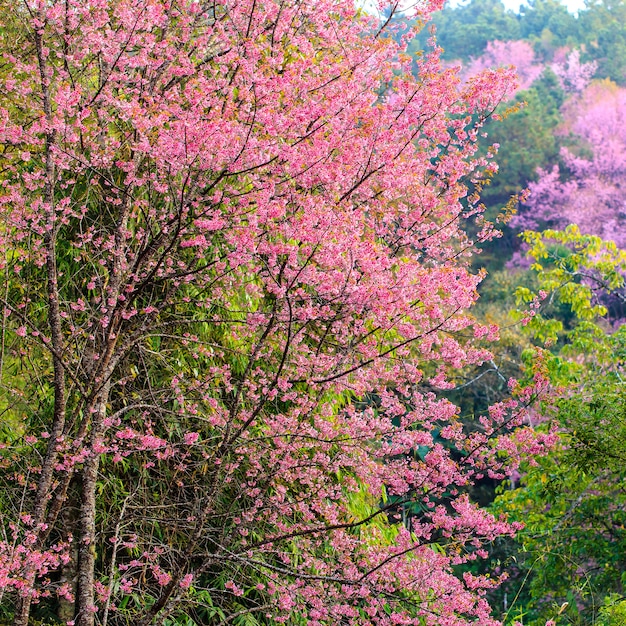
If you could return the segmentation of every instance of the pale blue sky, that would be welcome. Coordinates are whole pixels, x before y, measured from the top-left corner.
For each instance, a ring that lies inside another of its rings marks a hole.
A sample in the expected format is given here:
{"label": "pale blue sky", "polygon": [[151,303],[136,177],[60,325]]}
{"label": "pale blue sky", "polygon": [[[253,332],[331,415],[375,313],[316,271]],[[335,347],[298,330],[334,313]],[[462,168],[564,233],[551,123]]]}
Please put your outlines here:
{"label": "pale blue sky", "polygon": [[[580,9],[584,8],[584,0],[564,0],[563,3],[567,6],[570,11],[574,13]],[[523,2],[523,0],[503,0],[503,4],[508,8],[517,11],[519,7]],[[460,2],[456,2],[453,0],[451,4],[457,4]]]}
{"label": "pale blue sky", "polygon": [[[568,8],[570,12],[575,13],[579,10],[584,8],[585,4],[585,0],[561,0],[562,3]],[[356,0],[357,5],[369,12],[379,13],[377,9],[372,8],[377,5],[376,0]],[[516,12],[518,11],[521,4],[526,4],[526,0],[502,0],[505,7]],[[454,6],[465,3],[471,0],[447,0],[447,4]],[[407,5],[412,6],[415,0],[405,0]]]}

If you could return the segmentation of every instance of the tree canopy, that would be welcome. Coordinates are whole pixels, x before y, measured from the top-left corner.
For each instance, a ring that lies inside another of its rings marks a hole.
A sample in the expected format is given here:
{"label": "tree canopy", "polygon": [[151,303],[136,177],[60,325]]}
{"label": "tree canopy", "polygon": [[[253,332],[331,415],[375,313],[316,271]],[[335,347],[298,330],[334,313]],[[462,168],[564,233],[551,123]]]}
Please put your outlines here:
{"label": "tree canopy", "polygon": [[498,580],[462,571],[459,566],[485,556],[484,545],[516,528],[470,501],[467,488],[484,476],[504,477],[524,453],[540,450],[553,439],[526,426],[527,405],[547,388],[540,371],[527,387],[511,384],[513,394],[467,424],[444,396],[449,370],[490,358],[484,345],[497,331],[469,315],[482,275],[472,273],[469,260],[475,245],[462,226],[474,221],[477,240],[488,240],[495,232],[467,184],[478,185],[493,156],[478,154],[477,135],[511,87],[512,69],[486,70],[461,86],[456,69],[441,69],[437,49],[412,63],[381,22],[354,9],[352,2],[147,0],[30,0],[22,4],[2,2],[0,120],[2,171],[2,403],[7,425],[2,434],[0,575],[3,609],[16,625],[53,618],[82,626],[114,624],[225,623],[480,625],[496,624],[484,595]]}

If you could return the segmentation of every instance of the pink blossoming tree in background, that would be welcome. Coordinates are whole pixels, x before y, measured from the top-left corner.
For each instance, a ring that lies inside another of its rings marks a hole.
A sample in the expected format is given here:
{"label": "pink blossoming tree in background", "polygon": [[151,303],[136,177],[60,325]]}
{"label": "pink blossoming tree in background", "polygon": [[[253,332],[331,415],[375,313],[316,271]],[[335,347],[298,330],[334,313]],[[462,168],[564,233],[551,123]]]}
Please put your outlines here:
{"label": "pink blossoming tree in background", "polygon": [[513,67],[518,77],[518,85],[507,93],[507,98],[512,98],[518,89],[525,90],[544,72],[544,65],[537,61],[533,48],[527,41],[501,41],[495,40],[488,43],[484,52],[480,57],[471,60],[468,66],[463,68],[462,75],[467,78],[474,76],[487,69],[493,69],[503,67]]}
{"label": "pink blossoming tree in background", "polygon": [[[473,341],[495,334],[468,316],[480,278],[467,270],[473,246],[459,227],[460,218],[480,218],[480,206],[464,185],[488,163],[475,157],[478,129],[511,87],[511,71],[501,69],[474,76],[460,89],[453,71],[441,71],[436,53],[419,60],[417,79],[394,41],[345,1],[167,0],[30,0],[2,3],[0,112],[3,318],[1,366],[4,420],[0,470],[3,483],[0,553],[0,593],[17,626],[50,612],[75,625],[167,623],[182,616],[200,623],[230,623],[242,616],[254,623],[493,625],[483,594],[495,581],[457,572],[456,566],[483,555],[485,542],[515,529],[471,504],[465,490],[477,477],[503,475],[523,451],[539,449],[545,442],[523,424],[525,406],[541,388],[515,389],[515,399],[495,406],[466,432],[455,407],[433,392],[448,385],[448,369],[479,362],[489,355]],[[422,509],[401,524],[393,516],[407,503]],[[479,238],[493,236],[492,226],[484,223]],[[380,98],[383,84],[393,98]]]}
{"label": "pink blossoming tree in background", "polygon": [[626,247],[626,205],[624,199],[624,192],[626,188],[626,91],[607,81],[591,83],[579,97],[571,99],[564,104],[565,131],[571,132],[584,146],[576,154],[572,150],[562,149],[563,168],[555,165],[551,170],[540,171],[538,181],[529,184],[530,194],[526,209],[512,222],[521,228],[532,229],[545,226],[562,228],[571,223],[577,224],[583,233],[597,235],[604,239],[615,241],[620,248]]}
{"label": "pink blossoming tree in background", "polygon": [[573,93],[580,93],[587,87],[597,69],[597,61],[581,63],[579,50],[573,50],[567,53],[567,49],[555,53],[555,62],[550,66],[559,79],[561,86],[566,92]]}

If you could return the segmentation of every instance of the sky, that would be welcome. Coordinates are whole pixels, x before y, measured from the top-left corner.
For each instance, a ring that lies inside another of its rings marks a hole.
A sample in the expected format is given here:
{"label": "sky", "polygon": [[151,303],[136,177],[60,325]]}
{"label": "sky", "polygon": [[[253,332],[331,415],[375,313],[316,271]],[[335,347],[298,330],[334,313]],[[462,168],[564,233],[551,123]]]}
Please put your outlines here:
{"label": "sky", "polygon": [[[566,6],[570,12],[576,14],[580,9],[584,9],[585,5],[585,0],[559,0],[562,4]],[[378,13],[377,9],[372,8],[379,5],[375,0],[356,0],[357,5],[369,12]],[[507,9],[517,12],[522,4],[527,4],[526,0],[502,0],[502,2]],[[452,6],[457,6],[461,4],[469,3],[472,0],[447,0],[445,4]],[[414,6],[414,0],[409,0],[408,3],[410,6]]]}
{"label": "sky", "polygon": [[[560,0],[568,8],[570,12],[575,13],[580,9],[584,8],[584,0]],[[517,12],[519,8],[520,4],[524,4],[523,0],[503,0],[503,4],[504,4],[506,8],[513,10]],[[452,5],[461,4],[458,0],[452,0],[451,3]]]}

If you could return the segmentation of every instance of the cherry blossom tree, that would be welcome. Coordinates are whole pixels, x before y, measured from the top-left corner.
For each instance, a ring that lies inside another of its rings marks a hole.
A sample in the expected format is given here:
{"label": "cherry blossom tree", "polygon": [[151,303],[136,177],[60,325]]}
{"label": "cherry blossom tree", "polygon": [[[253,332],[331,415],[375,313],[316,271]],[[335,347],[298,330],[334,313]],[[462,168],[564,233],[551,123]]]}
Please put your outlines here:
{"label": "cherry blossom tree", "polygon": [[[526,90],[542,74],[544,67],[536,58],[532,46],[526,41],[521,40],[515,41],[503,41],[495,40],[488,43],[484,53],[479,57],[472,59],[468,66],[463,69],[463,76],[471,77],[488,68],[509,67],[514,67],[518,78],[517,89]],[[509,92],[509,97],[514,96],[515,90]]]}
{"label": "cherry blossom tree", "polygon": [[551,67],[554,72],[559,79],[562,87],[566,92],[577,93],[583,92],[597,70],[597,62],[593,61],[585,63],[580,63],[580,50],[571,50],[564,59],[555,60]]}
{"label": "cherry blossom tree", "polygon": [[[477,508],[466,496],[467,486],[483,475],[502,476],[523,451],[539,449],[547,440],[523,427],[525,407],[545,384],[540,374],[529,389],[512,385],[514,394],[466,430],[454,406],[435,393],[449,385],[448,370],[489,357],[476,340],[496,336],[468,315],[481,276],[470,273],[467,262],[474,245],[459,227],[460,218],[481,220],[479,198],[467,194],[466,180],[478,181],[488,162],[475,156],[478,130],[509,89],[513,74],[505,69],[483,72],[459,88],[455,70],[440,70],[437,50],[418,61],[418,76],[382,24],[342,0],[304,1],[28,0],[2,3],[0,121],[2,172],[2,406],[7,426],[2,436],[0,590],[17,626],[50,612],[75,625],[171,623],[178,618],[198,623],[381,624],[493,624],[483,593],[498,581],[459,573],[457,566],[484,555],[485,543],[515,528]],[[493,237],[493,225],[482,223],[478,238]],[[419,9],[425,19],[435,5]]]}
{"label": "cherry blossom tree", "polygon": [[563,166],[539,171],[539,180],[528,185],[531,192],[526,209],[513,222],[520,227],[533,229],[546,225],[562,228],[571,223],[577,224],[583,233],[597,235],[606,240],[614,241],[622,248],[626,246],[626,209],[623,199],[626,180],[626,135],[625,131],[626,91],[609,81],[599,81],[589,85],[579,98],[570,99],[564,107],[565,131],[570,131],[582,149],[561,149]]}

